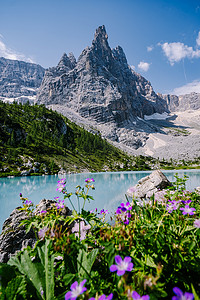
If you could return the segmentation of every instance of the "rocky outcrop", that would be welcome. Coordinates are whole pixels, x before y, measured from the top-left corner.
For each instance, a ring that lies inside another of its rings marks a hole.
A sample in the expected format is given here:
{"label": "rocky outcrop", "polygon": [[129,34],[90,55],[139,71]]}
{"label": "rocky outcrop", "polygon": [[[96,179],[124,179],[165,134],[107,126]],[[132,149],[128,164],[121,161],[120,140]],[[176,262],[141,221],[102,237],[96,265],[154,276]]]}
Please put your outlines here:
{"label": "rocky outcrop", "polygon": [[60,105],[61,111],[69,117],[71,113],[83,119],[93,122],[97,125],[107,125],[106,131],[98,127],[103,136],[119,143],[124,143],[128,146],[138,148],[145,140],[145,136],[142,132],[146,126],[147,132],[156,131],[155,127],[143,122],[144,115],[149,115],[156,112],[161,113],[167,111],[166,101],[161,98],[154,92],[150,82],[140,75],[133,71],[128,64],[122,48],[118,45],[115,49],[111,49],[108,43],[108,37],[104,26],[100,26],[96,31],[92,45],[83,50],[76,63],[73,53],[68,56],[64,53],[57,67],[47,69],[43,81],[37,95],[37,103],[41,103],[47,105],[53,105],[55,110],[57,105]]}
{"label": "rocky outcrop", "polygon": [[189,93],[191,94],[180,95],[182,96],[170,95],[164,95],[162,96],[164,100],[166,100],[170,111],[173,112],[178,111],[195,110],[200,109],[200,93]]}
{"label": "rocky outcrop", "polygon": [[2,57],[0,59],[0,99],[8,98],[12,98],[21,99],[19,98],[28,99],[34,99],[36,95],[37,90],[40,86],[45,72],[44,68],[39,65],[22,61],[6,59]]}
{"label": "rocky outcrop", "polygon": [[[22,250],[28,246],[33,247],[36,241],[36,237],[35,232],[31,229],[27,234],[26,231],[25,225],[21,225],[21,221],[22,221],[28,218],[28,216],[25,210],[21,210],[21,207],[16,207],[10,215],[8,219],[6,219],[4,223],[2,228],[2,232],[0,236],[0,263],[6,263],[11,256]],[[56,201],[43,199],[37,206],[33,214],[37,215],[42,211],[46,211],[51,208]],[[65,217],[70,215],[71,211],[65,206],[60,213]]]}
{"label": "rocky outcrop", "polygon": [[139,180],[137,184],[133,187],[128,189],[127,194],[129,197],[133,197],[133,195],[135,199],[142,199],[146,198],[146,197],[154,194],[159,191],[169,187],[172,185],[171,183],[163,173],[159,170],[155,170],[149,175]]}

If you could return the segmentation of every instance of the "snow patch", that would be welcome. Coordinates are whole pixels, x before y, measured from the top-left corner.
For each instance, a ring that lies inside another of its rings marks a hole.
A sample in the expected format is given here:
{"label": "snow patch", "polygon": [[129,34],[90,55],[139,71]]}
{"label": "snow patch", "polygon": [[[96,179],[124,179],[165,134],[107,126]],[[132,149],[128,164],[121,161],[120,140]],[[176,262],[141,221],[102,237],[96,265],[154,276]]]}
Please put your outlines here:
{"label": "snow patch", "polygon": [[155,113],[151,115],[144,115],[144,120],[153,120],[151,119],[156,120],[166,120],[169,116],[167,112],[165,112],[161,114],[157,113]]}

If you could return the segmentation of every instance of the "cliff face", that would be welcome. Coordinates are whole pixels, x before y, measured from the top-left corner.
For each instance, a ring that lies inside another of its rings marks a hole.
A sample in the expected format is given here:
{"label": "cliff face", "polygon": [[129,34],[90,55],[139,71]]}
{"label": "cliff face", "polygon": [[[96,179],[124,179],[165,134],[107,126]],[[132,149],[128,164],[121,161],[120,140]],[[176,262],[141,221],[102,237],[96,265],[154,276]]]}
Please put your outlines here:
{"label": "cliff face", "polygon": [[167,110],[166,102],[155,94],[151,85],[147,80],[132,70],[128,64],[124,53],[121,47],[117,47],[111,50],[108,43],[108,37],[104,26],[100,26],[96,31],[92,46],[83,50],[77,62],[72,54],[68,56],[64,54],[57,67],[48,69],[45,74],[44,79],[38,93],[37,98],[38,103],[51,104],[60,104],[70,108],[85,118],[90,118],[99,122],[116,122],[118,125],[128,121],[137,116],[141,117],[157,112],[161,113]]}
{"label": "cliff face", "polygon": [[28,97],[32,97],[36,96],[37,90],[41,84],[42,80],[44,76],[44,69],[40,65],[29,63],[22,61],[12,60],[1,57],[0,60],[0,98],[11,98]]}
{"label": "cliff face", "polygon": [[[104,136],[119,142],[122,138],[121,132],[123,128],[123,141],[128,145],[138,147],[139,140],[136,137],[137,125],[138,117],[142,118],[146,115],[150,115],[156,112],[161,113],[168,111],[166,102],[154,92],[150,82],[132,70],[128,64],[122,48],[118,45],[115,49],[111,49],[108,43],[108,38],[104,25],[97,29],[91,46],[84,49],[76,62],[73,54],[63,55],[57,67],[47,69],[43,81],[37,95],[37,102],[47,105],[58,105],[63,107],[63,111],[69,110],[73,112],[84,119],[90,120],[100,124],[109,124],[110,128],[106,130],[100,130]],[[148,131],[155,130],[146,125]],[[127,133],[131,130],[130,134]]]}
{"label": "cliff face", "polygon": [[170,111],[173,112],[178,111],[195,110],[200,109],[200,93],[194,93],[194,92],[192,93],[179,96],[173,95],[164,95],[162,96],[164,100],[166,100],[168,106]]}

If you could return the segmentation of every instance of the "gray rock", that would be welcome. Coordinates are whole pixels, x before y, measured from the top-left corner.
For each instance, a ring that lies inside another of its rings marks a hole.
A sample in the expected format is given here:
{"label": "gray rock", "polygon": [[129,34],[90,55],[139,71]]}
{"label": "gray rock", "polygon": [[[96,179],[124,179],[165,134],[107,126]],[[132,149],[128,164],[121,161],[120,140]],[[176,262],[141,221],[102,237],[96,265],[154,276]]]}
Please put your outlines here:
{"label": "gray rock", "polygon": [[36,96],[37,89],[38,89],[42,81],[45,72],[44,68],[39,65],[22,61],[8,59],[1,57],[0,60],[0,96],[3,100],[4,97],[9,98],[18,98],[22,97],[25,103],[29,98],[29,97]]}
{"label": "gray rock", "polygon": [[[2,232],[0,236],[0,263],[6,263],[13,254],[14,256],[17,252],[22,250],[28,246],[34,247],[36,240],[35,232],[31,229],[27,234],[26,232],[25,225],[20,225],[21,221],[28,218],[26,211],[19,210],[22,207],[17,207],[10,215],[5,221],[2,228]],[[38,215],[41,211],[45,211],[51,208],[56,201],[43,199],[37,206],[33,214]],[[65,206],[61,211],[60,214],[66,217],[67,216],[71,215],[71,210]]]}
{"label": "gray rock", "polygon": [[94,121],[98,125],[106,125],[106,129],[99,127],[102,136],[109,139],[137,149],[146,142],[146,134],[141,132],[141,127],[144,131],[151,132],[155,132],[156,128],[143,120],[144,115],[149,115],[156,112],[161,113],[168,111],[166,101],[155,93],[149,81],[132,70],[128,64],[122,48],[118,45],[115,49],[111,49],[108,43],[108,37],[104,26],[100,26],[96,31],[91,47],[84,49],[76,62],[72,54],[64,54],[56,67],[46,70],[45,75],[37,95],[37,103],[48,105],[60,105],[62,113],[66,114],[70,119],[69,112],[87,121]]}
{"label": "gray rock", "polygon": [[195,192],[200,195],[200,186],[195,188]]}
{"label": "gray rock", "polygon": [[32,170],[25,170],[21,171],[20,175],[22,176],[26,176],[30,175],[31,171]]}
{"label": "gray rock", "polygon": [[195,110],[200,109],[200,93],[196,93],[194,92],[192,93],[178,96],[174,95],[165,95],[161,96],[166,100],[170,111],[173,112],[178,111]]}
{"label": "gray rock", "polygon": [[157,192],[160,190],[162,190],[172,185],[171,183],[163,173],[159,170],[155,170],[149,175],[139,180],[137,184],[133,187],[128,189],[127,194],[129,197],[133,197],[133,195],[135,199],[142,199],[146,198],[146,196]]}

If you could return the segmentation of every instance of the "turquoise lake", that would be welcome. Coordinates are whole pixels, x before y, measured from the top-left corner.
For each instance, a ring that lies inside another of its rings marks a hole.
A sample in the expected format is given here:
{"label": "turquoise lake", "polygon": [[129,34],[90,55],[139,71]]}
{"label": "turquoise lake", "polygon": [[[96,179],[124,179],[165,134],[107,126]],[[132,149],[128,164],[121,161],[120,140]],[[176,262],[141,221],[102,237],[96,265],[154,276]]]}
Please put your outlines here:
{"label": "turquoise lake", "polygon": [[[111,212],[114,212],[120,203],[126,201],[125,194],[128,188],[135,185],[139,179],[146,176],[152,172],[150,171],[132,171],[130,172],[117,172],[95,173],[88,173],[64,175],[35,176],[29,177],[0,178],[0,205],[1,209],[0,214],[0,231],[1,233],[2,225],[5,220],[16,207],[21,205],[19,193],[21,193],[35,204],[38,204],[41,199],[52,199],[59,195],[61,199],[63,195],[56,191],[57,181],[62,178],[66,178],[67,183],[66,185],[68,192],[75,192],[77,185],[85,186],[85,178],[94,178],[95,182],[95,190],[92,190],[88,193],[93,196],[95,200],[85,204],[85,209],[91,210],[95,208],[99,210],[106,209]],[[174,174],[178,173],[180,177],[183,177],[185,173],[189,178],[187,181],[186,188],[191,191],[196,187],[200,185],[200,170],[178,170],[173,171],[162,171],[172,183],[175,179]],[[71,198],[75,204],[75,208],[77,202],[75,197]],[[70,204],[66,200],[65,204],[71,208]]]}

